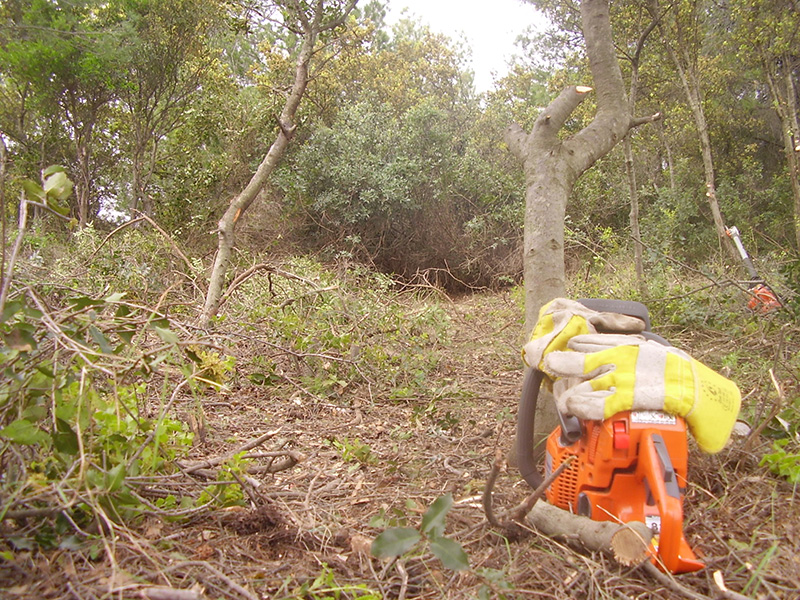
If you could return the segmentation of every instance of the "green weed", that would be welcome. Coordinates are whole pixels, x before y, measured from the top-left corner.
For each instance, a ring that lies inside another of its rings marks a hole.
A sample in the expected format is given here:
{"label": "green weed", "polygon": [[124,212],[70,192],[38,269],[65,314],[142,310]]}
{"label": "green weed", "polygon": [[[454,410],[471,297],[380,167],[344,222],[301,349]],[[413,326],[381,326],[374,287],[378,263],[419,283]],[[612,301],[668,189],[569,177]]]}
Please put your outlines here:
{"label": "green weed", "polygon": [[[147,382],[163,366],[180,367],[184,360],[167,320],[145,309],[126,304],[121,293],[99,299],[78,295],[68,298],[60,310],[51,309],[32,289],[27,294],[8,301],[0,318],[2,381],[0,388],[0,464],[4,472],[0,488],[3,499],[2,514],[9,519],[30,511],[52,511],[53,519],[42,519],[23,538],[41,545],[58,545],[96,520],[125,521],[136,517],[146,507],[129,482],[131,478],[169,473],[175,460],[185,455],[193,439],[185,424],[168,417],[168,398],[162,397],[154,416],[145,417],[140,410],[147,396]],[[143,335],[142,328],[159,343],[152,351],[142,351],[133,347],[133,339]]]}
{"label": "green weed", "polygon": [[791,483],[796,484],[800,484],[800,449],[789,439],[783,439],[774,442],[772,452],[763,456],[760,462],[761,466],[766,466],[775,474],[786,479]]}
{"label": "green weed", "polygon": [[288,592],[288,587],[292,582],[292,578],[287,578],[280,590],[272,597],[278,600],[333,600],[346,599],[381,600],[382,596],[379,592],[373,591],[363,584],[339,584],[336,580],[334,572],[327,564],[323,563],[321,572],[316,578],[303,583]]}
{"label": "green weed", "polygon": [[372,552],[376,557],[385,558],[402,556],[419,546],[422,542],[442,564],[445,568],[461,571],[469,568],[469,558],[459,543],[444,536],[445,524],[446,517],[453,504],[453,499],[450,493],[435,500],[424,514],[419,528],[405,526],[388,528],[376,537],[372,545]]}
{"label": "green weed", "polygon": [[347,436],[340,439],[332,439],[331,444],[340,452],[342,459],[346,462],[356,462],[365,465],[373,464],[377,463],[377,458],[373,453],[371,448],[368,444],[361,442],[358,438],[350,439]]}

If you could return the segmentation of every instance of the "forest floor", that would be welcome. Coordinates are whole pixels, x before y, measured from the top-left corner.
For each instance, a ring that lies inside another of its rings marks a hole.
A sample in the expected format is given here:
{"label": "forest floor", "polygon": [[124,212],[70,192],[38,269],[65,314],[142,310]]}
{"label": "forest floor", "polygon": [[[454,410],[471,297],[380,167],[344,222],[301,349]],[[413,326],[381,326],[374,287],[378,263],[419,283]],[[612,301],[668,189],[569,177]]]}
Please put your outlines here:
{"label": "forest floor", "polygon": [[[203,401],[204,425],[198,425],[195,443],[185,465],[226,456],[253,440],[262,440],[253,449],[250,475],[238,476],[247,494],[245,506],[193,513],[181,520],[162,519],[156,511],[135,526],[117,527],[97,555],[75,550],[32,551],[27,557],[0,561],[2,598],[144,598],[172,600],[203,598],[585,598],[644,599],[726,597],[712,578],[719,571],[729,589],[750,598],[796,599],[800,597],[800,507],[794,487],[759,466],[759,448],[746,451],[740,439],[714,457],[692,448],[684,527],[686,538],[707,565],[703,571],[676,577],[683,590],[670,581],[657,581],[639,569],[622,568],[604,555],[587,553],[531,532],[513,540],[487,524],[480,497],[497,451],[510,449],[522,374],[519,351],[517,306],[504,294],[468,296],[445,305],[455,332],[427,397],[399,400],[374,396],[368,385],[343,388],[338,399],[315,400],[300,392],[279,396],[274,388],[254,385],[242,376],[226,395],[211,393]],[[428,506],[449,492],[455,501],[447,516],[445,535],[460,544],[469,556],[470,570],[448,570],[423,546],[394,561],[370,556],[370,541],[394,523],[417,527]],[[495,485],[495,506],[511,507],[531,492],[511,467]],[[195,494],[209,484],[202,471],[153,484],[152,493],[190,491]],[[276,455],[291,451],[299,463],[274,473],[268,473]],[[188,394],[178,402],[177,411],[189,420],[197,401]],[[259,351],[256,345],[233,349],[240,354]]]}

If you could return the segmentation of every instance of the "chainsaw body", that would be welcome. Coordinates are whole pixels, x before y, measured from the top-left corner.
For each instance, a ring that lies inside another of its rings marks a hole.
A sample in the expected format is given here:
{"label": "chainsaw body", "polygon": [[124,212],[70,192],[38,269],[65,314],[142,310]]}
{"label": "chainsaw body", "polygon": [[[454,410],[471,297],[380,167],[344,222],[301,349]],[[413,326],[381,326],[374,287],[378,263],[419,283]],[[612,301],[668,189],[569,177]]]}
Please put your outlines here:
{"label": "chainsaw body", "polygon": [[547,501],[558,507],[599,521],[643,522],[654,531],[654,542],[652,552],[656,563],[674,573],[696,571],[704,565],[697,559],[683,536],[683,502],[687,473],[687,428],[682,418],[655,411],[628,411],[619,413],[604,421],[573,421],[556,428],[546,441],[545,470],[549,474],[571,456],[575,457],[570,464],[546,490]]}
{"label": "chainsaw body", "polygon": [[[682,418],[657,411],[625,411],[602,421],[581,420],[573,416],[559,415],[561,425],[548,435],[544,454],[546,474],[550,474],[571,456],[575,457],[570,464],[547,489],[546,498],[555,506],[600,521],[630,522],[638,521],[646,524],[654,533],[651,555],[655,563],[664,570],[676,573],[691,572],[703,568],[683,536],[683,503],[687,477],[688,445],[686,424]],[[531,487],[536,488],[544,481],[538,469],[534,440],[536,406],[544,374],[534,368],[526,372],[517,418],[516,453],[520,474]],[[647,308],[642,303],[616,300],[582,299],[581,303],[594,310],[620,313],[639,318],[645,323],[644,337],[668,345],[667,341],[651,332]]]}

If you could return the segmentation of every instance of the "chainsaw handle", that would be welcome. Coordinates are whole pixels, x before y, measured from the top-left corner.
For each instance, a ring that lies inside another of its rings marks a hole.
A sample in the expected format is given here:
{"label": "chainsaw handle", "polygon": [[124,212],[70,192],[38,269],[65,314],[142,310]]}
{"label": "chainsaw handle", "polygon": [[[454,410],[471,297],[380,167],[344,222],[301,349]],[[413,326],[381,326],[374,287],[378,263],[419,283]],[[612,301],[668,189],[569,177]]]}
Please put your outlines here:
{"label": "chainsaw handle", "polygon": [[538,469],[534,455],[534,440],[533,436],[536,410],[541,383],[544,375],[537,369],[529,368],[525,372],[517,416],[517,421],[515,447],[518,468],[523,478],[533,489],[537,489],[543,482],[543,478]]}
{"label": "chainsaw handle", "polygon": [[658,554],[666,569],[672,572],[680,572],[683,511],[676,472],[672,463],[663,437],[655,431],[648,429],[642,435],[637,469],[648,484],[659,511],[661,522],[659,531]]}

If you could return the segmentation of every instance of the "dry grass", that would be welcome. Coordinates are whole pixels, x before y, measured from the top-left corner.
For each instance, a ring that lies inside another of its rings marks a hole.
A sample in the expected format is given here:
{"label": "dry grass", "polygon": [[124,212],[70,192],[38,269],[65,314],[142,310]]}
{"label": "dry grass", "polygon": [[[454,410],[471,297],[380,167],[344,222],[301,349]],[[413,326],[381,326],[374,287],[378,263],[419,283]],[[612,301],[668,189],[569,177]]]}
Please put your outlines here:
{"label": "dry grass", "polygon": [[[497,449],[510,447],[522,372],[517,361],[519,309],[506,295],[465,297],[447,306],[456,333],[429,386],[432,394],[397,402],[364,387],[347,387],[338,398],[320,401],[289,386],[273,388],[250,385],[245,378],[224,398],[211,393],[204,400],[205,436],[194,448],[191,459],[198,461],[223,455],[268,431],[278,431],[253,452],[297,452],[305,458],[293,468],[241,480],[249,495],[246,508],[199,512],[179,521],[165,519],[156,509],[134,526],[102,530],[105,544],[94,558],[86,551],[65,550],[17,552],[0,560],[2,598],[82,599],[160,597],[171,589],[184,591],[184,598],[352,598],[366,593],[350,586],[362,585],[385,598],[560,598],[660,599],[686,596],[637,569],[622,569],[604,556],[583,554],[564,543],[529,533],[511,541],[487,525],[479,499]],[[753,598],[793,599],[800,597],[800,511],[794,489],[758,466],[759,447],[746,452],[739,441],[715,457],[692,453],[685,526],[687,538],[707,563],[706,570],[677,578],[698,597],[720,597],[711,575],[720,570],[729,588]],[[383,528],[374,526],[376,517],[400,517],[417,526],[426,506],[449,491],[456,501],[448,517],[446,534],[461,543],[470,557],[470,571],[449,572],[428,552],[388,563],[369,556],[369,543]],[[208,483],[195,473],[156,482],[148,489],[152,499],[169,491],[194,495]],[[496,485],[495,504],[511,507],[529,492],[514,472],[503,474]],[[367,445],[370,459],[347,461],[333,440]],[[341,595],[301,588],[324,574],[324,564],[330,568],[328,581]],[[239,345],[230,349],[244,366],[257,344]],[[178,414],[189,415],[198,411],[194,400],[186,396],[176,406]],[[253,464],[268,467],[275,457],[255,458]]]}

